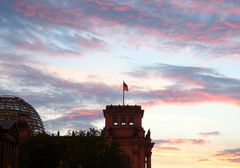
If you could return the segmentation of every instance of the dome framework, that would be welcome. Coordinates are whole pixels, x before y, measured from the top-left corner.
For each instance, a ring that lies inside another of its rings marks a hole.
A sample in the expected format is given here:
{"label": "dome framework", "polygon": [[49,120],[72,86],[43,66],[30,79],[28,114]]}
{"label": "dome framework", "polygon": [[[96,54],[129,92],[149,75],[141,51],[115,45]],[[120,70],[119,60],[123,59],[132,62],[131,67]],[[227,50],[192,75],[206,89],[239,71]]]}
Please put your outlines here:
{"label": "dome framework", "polygon": [[28,122],[27,120],[30,129],[33,134],[42,133],[44,132],[44,127],[41,119],[39,115],[35,109],[28,103],[21,98],[20,97],[10,96],[0,96],[0,119],[3,120],[14,120],[18,121],[19,117],[22,115],[26,115],[28,119]]}

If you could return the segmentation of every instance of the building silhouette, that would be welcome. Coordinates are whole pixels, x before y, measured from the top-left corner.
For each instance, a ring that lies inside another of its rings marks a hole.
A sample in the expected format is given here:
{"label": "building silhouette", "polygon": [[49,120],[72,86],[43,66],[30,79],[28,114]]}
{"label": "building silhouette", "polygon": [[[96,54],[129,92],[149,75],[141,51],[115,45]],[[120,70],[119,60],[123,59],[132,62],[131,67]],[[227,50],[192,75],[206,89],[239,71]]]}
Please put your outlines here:
{"label": "building silhouette", "polygon": [[151,151],[154,144],[151,141],[150,129],[145,136],[145,131],[142,126],[142,120],[144,112],[141,108],[141,106],[128,106],[130,105],[125,106],[117,105],[119,106],[107,105],[103,112],[105,118],[104,137],[108,144],[116,140],[119,144],[123,153],[124,168],[151,168],[151,156],[152,152]]}
{"label": "building silhouette", "polygon": [[[122,159],[123,167],[121,168],[151,168],[151,159],[152,149],[154,144],[151,140],[150,129],[146,133],[142,125],[142,120],[144,113],[140,106],[134,105],[108,105],[103,111],[105,119],[105,126],[103,130],[104,139],[104,143],[110,144],[116,141],[119,145],[122,153],[120,158]],[[19,145],[31,136],[37,135],[39,133],[44,133],[44,128],[40,117],[33,107],[22,99],[18,97],[0,96],[0,168],[17,168],[17,164],[19,149]],[[45,141],[50,140],[54,142],[61,139],[67,140],[66,144],[70,144],[76,138],[75,134],[70,137],[61,137],[58,131],[58,136],[50,138],[50,136],[46,136]],[[61,161],[67,162],[70,160],[66,159]]]}
{"label": "building silhouette", "polygon": [[0,168],[17,168],[17,162],[19,150],[19,145],[23,142],[30,136],[36,135],[36,134],[45,132],[42,121],[39,115],[33,107],[28,103],[19,97],[11,96],[0,96]]}

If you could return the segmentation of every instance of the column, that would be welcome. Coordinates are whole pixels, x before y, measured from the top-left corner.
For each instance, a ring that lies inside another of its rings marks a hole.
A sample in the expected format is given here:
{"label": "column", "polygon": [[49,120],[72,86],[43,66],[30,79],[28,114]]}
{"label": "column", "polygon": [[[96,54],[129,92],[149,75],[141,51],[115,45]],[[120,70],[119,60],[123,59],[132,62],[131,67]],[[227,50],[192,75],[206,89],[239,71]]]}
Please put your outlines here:
{"label": "column", "polygon": [[7,167],[9,167],[10,157],[10,142],[8,140],[7,145]]}
{"label": "column", "polygon": [[4,155],[3,150],[3,143],[1,139],[0,140],[0,167],[4,166],[2,165],[3,163],[3,159]]}

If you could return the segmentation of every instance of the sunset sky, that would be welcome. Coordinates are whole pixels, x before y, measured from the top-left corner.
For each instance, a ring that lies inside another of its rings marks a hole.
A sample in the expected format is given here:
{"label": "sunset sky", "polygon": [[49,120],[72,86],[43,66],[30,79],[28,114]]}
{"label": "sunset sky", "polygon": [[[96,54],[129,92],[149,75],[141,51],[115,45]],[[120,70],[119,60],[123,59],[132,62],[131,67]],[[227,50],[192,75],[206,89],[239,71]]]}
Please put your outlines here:
{"label": "sunset sky", "polygon": [[21,97],[32,105],[40,115],[48,132],[55,132],[59,130],[63,133],[69,129],[76,130],[92,127],[102,129],[104,125],[102,110],[109,104],[122,104],[122,85],[123,79],[128,85],[129,91],[125,95],[125,103],[131,105],[139,104],[145,110],[143,124],[145,130],[151,129],[151,135],[155,145],[153,150],[152,163],[152,168],[235,168],[240,167],[240,1],[236,0],[35,0],[0,0],[0,95],[13,95]]}

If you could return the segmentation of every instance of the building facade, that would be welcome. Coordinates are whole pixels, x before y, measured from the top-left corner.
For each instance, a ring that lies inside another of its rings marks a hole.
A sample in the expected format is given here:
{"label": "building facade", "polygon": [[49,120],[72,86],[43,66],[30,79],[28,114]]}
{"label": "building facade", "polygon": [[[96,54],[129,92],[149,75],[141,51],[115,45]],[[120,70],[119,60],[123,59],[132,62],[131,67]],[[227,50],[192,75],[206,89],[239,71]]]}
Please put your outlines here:
{"label": "building facade", "polygon": [[16,121],[10,120],[0,120],[0,168],[16,168],[17,166],[17,155],[19,140],[19,135]]}
{"label": "building facade", "polygon": [[104,136],[106,141],[109,143],[116,141],[119,143],[123,154],[124,168],[151,168],[151,156],[152,152],[151,151],[154,144],[151,140],[150,129],[145,135],[145,131],[142,126],[142,119],[145,111],[141,109],[141,106],[128,106],[130,105],[125,106],[117,105],[119,106],[108,105],[103,111],[105,119]]}

